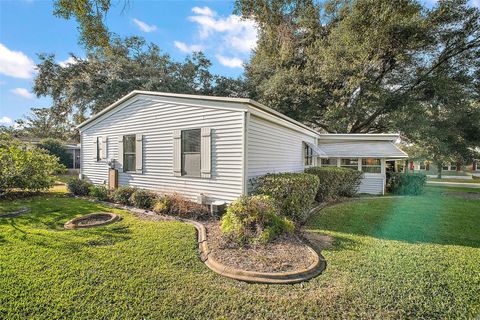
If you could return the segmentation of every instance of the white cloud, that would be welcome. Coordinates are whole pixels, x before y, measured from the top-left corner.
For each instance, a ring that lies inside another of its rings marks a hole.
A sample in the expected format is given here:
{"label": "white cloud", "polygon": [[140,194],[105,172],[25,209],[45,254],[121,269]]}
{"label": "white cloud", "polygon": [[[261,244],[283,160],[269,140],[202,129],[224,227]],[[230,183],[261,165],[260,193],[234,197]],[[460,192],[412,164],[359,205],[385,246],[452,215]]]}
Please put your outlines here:
{"label": "white cloud", "polygon": [[9,126],[13,125],[13,123],[14,123],[12,119],[6,116],[2,116],[4,117],[0,117],[0,125]]}
{"label": "white cloud", "polygon": [[234,68],[242,68],[243,61],[239,58],[234,57],[230,58],[217,54],[216,57],[221,64],[227,67]]}
{"label": "white cloud", "polygon": [[64,68],[67,67],[67,66],[72,64],[76,64],[78,62],[71,56],[70,56],[65,60],[61,61],[58,63],[60,66]]}
{"label": "white cloud", "polygon": [[7,47],[0,43],[0,73],[5,75],[17,78],[28,79],[32,77],[35,71],[35,65],[32,59],[31,59],[23,53],[19,51],[13,51],[7,48]]}
{"label": "white cloud", "polygon": [[186,43],[178,41],[174,41],[174,45],[181,51],[185,53],[189,53],[202,51],[204,49],[202,45],[195,45],[197,44],[187,45]]}
{"label": "white cloud", "polygon": [[200,47],[208,56],[210,54],[215,56],[219,63],[230,68],[241,68],[244,61],[248,59],[253,50],[256,46],[258,35],[258,30],[256,24],[253,20],[243,19],[239,16],[235,15],[221,16],[216,12],[205,6],[206,7],[192,7],[193,15],[186,18],[197,26],[197,30],[194,36],[196,44],[188,46],[185,42],[175,41],[175,46],[183,52],[191,52]]}
{"label": "white cloud", "polygon": [[142,31],[147,33],[152,32],[157,30],[157,26],[155,25],[148,25],[147,23],[137,19],[133,18],[132,20],[137,27]]}
{"label": "white cloud", "polygon": [[16,95],[20,96],[27,99],[34,99],[34,95],[26,89],[24,88],[15,88],[10,91]]}
{"label": "white cloud", "polygon": [[192,12],[196,13],[194,14],[209,16],[214,16],[215,14],[210,8],[205,6],[206,7],[200,8],[202,7],[196,7],[192,8]]}

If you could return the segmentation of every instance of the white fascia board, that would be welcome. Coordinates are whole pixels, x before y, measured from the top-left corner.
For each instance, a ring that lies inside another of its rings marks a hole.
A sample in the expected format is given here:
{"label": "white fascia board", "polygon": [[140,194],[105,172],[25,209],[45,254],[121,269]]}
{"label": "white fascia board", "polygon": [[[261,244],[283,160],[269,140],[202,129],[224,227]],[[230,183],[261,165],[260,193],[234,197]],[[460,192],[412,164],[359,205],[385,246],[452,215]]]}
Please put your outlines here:
{"label": "white fascia board", "polygon": [[401,136],[397,133],[373,134],[363,134],[319,134],[319,143],[323,142],[332,141],[371,141],[389,141],[394,142]]}

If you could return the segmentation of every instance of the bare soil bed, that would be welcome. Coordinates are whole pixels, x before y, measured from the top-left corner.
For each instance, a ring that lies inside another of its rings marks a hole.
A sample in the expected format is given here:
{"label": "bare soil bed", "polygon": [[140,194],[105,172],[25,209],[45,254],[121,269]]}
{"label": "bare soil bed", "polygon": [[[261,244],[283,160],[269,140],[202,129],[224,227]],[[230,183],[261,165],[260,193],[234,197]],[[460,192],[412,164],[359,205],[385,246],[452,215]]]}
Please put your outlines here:
{"label": "bare soil bed", "polygon": [[119,220],[121,218],[117,215],[112,213],[106,212],[98,212],[75,218],[65,223],[64,227],[67,229],[88,228],[92,227],[101,226],[108,224],[113,223]]}
{"label": "bare soil bed", "polygon": [[271,243],[264,245],[248,246],[242,247],[227,243],[220,232],[219,221],[210,221],[204,223],[207,230],[207,239],[209,248],[211,252],[209,256],[228,267],[249,271],[264,272],[279,272],[294,271],[307,268],[314,262],[314,257],[305,244],[295,235],[285,235],[280,237]]}

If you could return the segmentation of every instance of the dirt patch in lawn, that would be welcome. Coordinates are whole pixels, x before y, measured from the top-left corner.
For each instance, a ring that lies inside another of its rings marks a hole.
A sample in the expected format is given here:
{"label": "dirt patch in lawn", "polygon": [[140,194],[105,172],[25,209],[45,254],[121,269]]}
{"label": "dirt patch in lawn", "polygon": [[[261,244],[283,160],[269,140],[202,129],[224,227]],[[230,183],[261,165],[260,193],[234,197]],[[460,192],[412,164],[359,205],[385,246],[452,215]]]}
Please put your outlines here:
{"label": "dirt patch in lawn", "polygon": [[480,200],[480,193],[476,192],[469,192],[453,191],[449,191],[443,194],[454,197],[459,198],[461,198],[469,200]]}
{"label": "dirt patch in lawn", "polygon": [[249,271],[264,272],[277,272],[294,271],[307,268],[314,262],[314,257],[306,245],[295,235],[285,235],[280,237],[271,243],[263,245],[249,246],[241,247],[230,244],[222,237],[218,221],[211,221],[203,223],[207,230],[207,239],[211,257],[217,261],[228,267]]}

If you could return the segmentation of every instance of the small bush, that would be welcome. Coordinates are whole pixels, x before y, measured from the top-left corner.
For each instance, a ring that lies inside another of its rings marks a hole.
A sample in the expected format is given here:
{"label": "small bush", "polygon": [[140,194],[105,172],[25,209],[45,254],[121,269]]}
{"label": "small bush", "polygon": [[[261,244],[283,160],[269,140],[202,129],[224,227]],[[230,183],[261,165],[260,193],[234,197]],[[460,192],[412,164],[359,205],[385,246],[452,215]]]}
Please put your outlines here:
{"label": "small bush", "polygon": [[153,207],[153,211],[158,214],[169,214],[170,212],[171,205],[171,201],[169,197],[168,196],[164,196],[157,199]]}
{"label": "small bush", "polygon": [[107,188],[103,185],[91,185],[89,189],[89,195],[101,201],[109,201],[109,192]]}
{"label": "small bush", "polygon": [[147,190],[140,189],[136,189],[132,194],[130,200],[131,203],[136,207],[144,209],[151,209],[153,206],[155,202],[156,198],[156,194]]}
{"label": "small bush", "polygon": [[130,205],[132,204],[130,200],[132,195],[136,190],[136,188],[128,186],[121,186],[114,191],[112,197],[114,202],[119,203],[125,205]]}
{"label": "small bush", "polygon": [[333,201],[337,200],[341,197],[352,197],[357,193],[363,174],[362,172],[345,168],[333,167],[313,167],[305,169],[305,172],[316,175],[320,181],[316,196],[316,200],[320,202]]}
{"label": "small bush", "polygon": [[293,222],[284,217],[278,215],[278,210],[274,201],[271,197],[264,195],[257,195],[253,196],[244,196],[231,203],[228,207],[226,213],[222,218],[221,223],[221,231],[229,241],[240,244],[253,243],[266,243],[271,241],[283,233],[288,233],[294,231],[294,226]]}
{"label": "small bush", "polygon": [[92,184],[85,180],[82,180],[77,178],[73,178],[69,180],[68,180],[66,184],[69,191],[71,193],[78,196],[85,196],[89,194]]}
{"label": "small bush", "polygon": [[319,179],[314,175],[303,173],[282,173],[278,174],[270,174],[257,178],[255,182],[256,186],[255,190],[255,194],[264,194],[270,196],[278,207],[282,215],[284,215],[294,221],[303,221],[306,217],[315,199],[319,184]]}
{"label": "small bush", "polygon": [[427,178],[425,174],[413,173],[388,173],[387,178],[387,190],[395,194],[404,195],[417,195],[422,194],[426,183]]}

